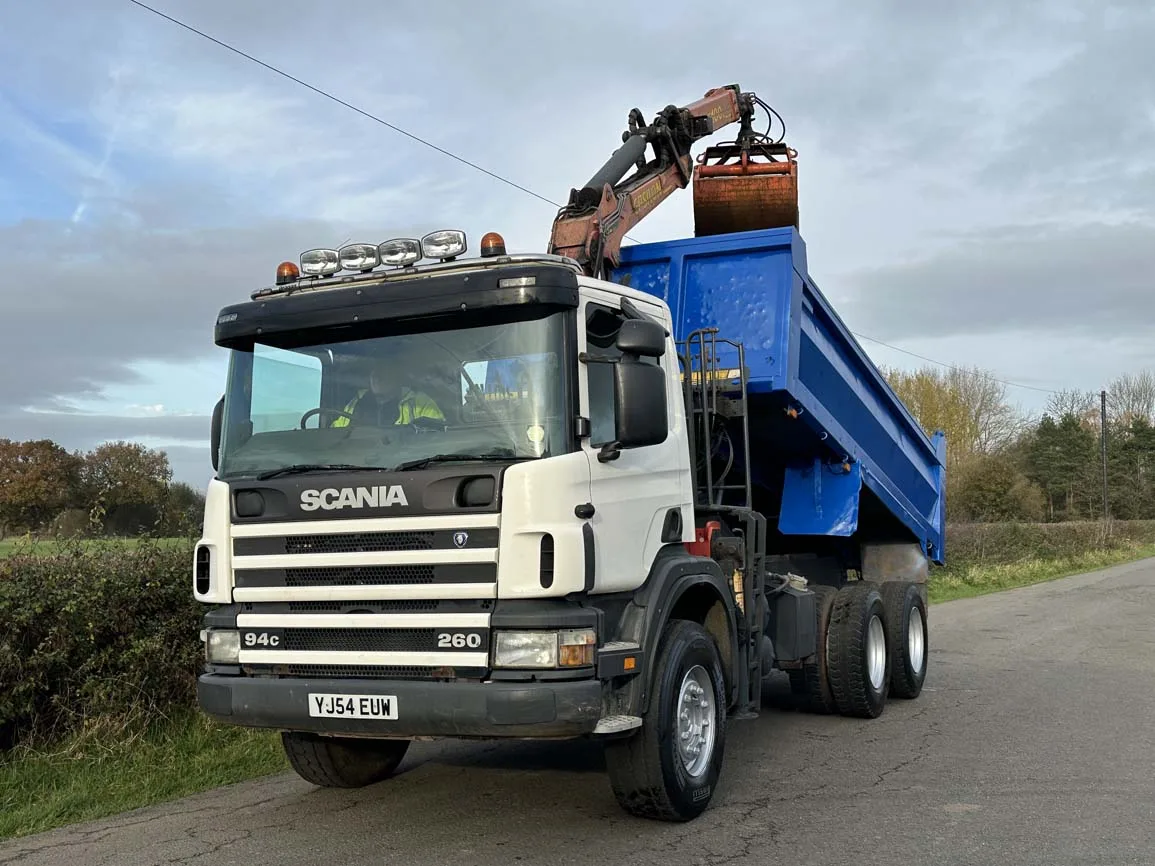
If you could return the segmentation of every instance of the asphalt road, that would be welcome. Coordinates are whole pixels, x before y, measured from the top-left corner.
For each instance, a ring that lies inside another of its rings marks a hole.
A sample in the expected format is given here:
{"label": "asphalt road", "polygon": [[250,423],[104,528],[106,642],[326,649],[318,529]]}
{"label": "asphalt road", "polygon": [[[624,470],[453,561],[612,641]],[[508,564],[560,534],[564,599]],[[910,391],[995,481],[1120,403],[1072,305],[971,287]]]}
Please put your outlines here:
{"label": "asphalt road", "polygon": [[[317,790],[289,775],[239,785],[104,821],[0,845],[0,863],[41,864],[279,864],[579,864],[855,864],[962,866],[966,864],[1155,864],[1155,562],[1150,561],[1025,589],[931,608],[931,665],[925,692],[916,702],[892,702],[879,720],[866,721],[804,715],[778,707],[752,722],[731,723],[723,785],[710,811],[688,826],[636,821],[618,810],[604,776],[600,751],[591,744],[425,744],[412,748],[400,776],[373,788],[349,793]],[[779,706],[788,699],[783,691],[767,695]]]}

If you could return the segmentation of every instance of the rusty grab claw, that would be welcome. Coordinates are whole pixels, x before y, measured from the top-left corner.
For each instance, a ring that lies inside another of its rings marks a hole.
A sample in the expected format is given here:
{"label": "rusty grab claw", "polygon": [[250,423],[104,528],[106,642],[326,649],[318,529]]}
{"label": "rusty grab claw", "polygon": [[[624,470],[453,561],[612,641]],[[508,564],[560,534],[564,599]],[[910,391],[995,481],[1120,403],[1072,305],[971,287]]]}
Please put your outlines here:
{"label": "rusty grab claw", "polygon": [[747,146],[732,144],[708,148],[697,161],[692,180],[696,235],[701,236],[793,226],[799,225],[796,151],[782,143],[758,142]]}

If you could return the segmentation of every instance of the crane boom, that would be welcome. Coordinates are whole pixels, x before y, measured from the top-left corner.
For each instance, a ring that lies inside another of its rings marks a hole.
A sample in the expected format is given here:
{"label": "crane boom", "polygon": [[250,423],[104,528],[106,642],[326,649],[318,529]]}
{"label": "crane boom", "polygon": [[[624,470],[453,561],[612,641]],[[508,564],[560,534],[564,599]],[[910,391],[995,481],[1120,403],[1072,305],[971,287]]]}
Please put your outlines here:
{"label": "crane boom", "polygon": [[[669,104],[648,126],[638,108],[631,111],[621,147],[580,189],[572,189],[568,203],[559,211],[552,228],[548,252],[577,260],[589,275],[598,277],[619,264],[621,242],[628,232],[674,192],[697,180],[701,170],[712,185],[705,201],[695,197],[697,234],[715,233],[711,225],[767,227],[782,221],[779,209],[767,208],[767,189],[773,189],[775,199],[793,203],[796,222],[796,196],[792,158],[786,163],[773,162],[774,155],[794,153],[754,132],[753,119],[757,97],[734,84],[709,90],[701,99],[680,108]],[[739,166],[692,166],[691,145],[732,123],[741,123],[737,140],[727,147],[709,149],[702,159],[721,154],[723,162],[737,156]],[[761,154],[772,161],[750,170],[752,154]],[[647,147],[654,149],[654,158],[646,160]]]}

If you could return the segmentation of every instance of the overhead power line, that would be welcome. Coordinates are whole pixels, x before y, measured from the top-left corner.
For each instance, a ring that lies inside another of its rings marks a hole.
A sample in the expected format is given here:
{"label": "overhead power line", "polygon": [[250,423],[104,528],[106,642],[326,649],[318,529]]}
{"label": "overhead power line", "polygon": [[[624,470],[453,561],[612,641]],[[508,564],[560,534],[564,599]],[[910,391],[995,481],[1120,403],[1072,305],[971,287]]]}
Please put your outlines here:
{"label": "overhead power line", "polygon": [[[383,126],[460,163],[556,208],[562,207],[558,203],[532,190],[407,130],[303,80],[232,45],[159,10],[139,0],[128,0],[134,5],[193,34],[235,54]],[[906,350],[869,336],[853,332],[855,336],[948,369],[963,371],[962,368]],[[1058,391],[991,377],[995,381],[1010,386],[1050,394]]]}
{"label": "overhead power line", "polygon": [[[968,372],[963,368],[928,357],[893,345],[873,337],[852,331],[855,336],[883,346],[894,351],[911,356],[942,367],[960,372]],[[1048,394],[1058,394],[1057,390],[1038,387],[990,376],[987,377],[992,380],[1011,387],[1021,388]]]}
{"label": "overhead power line", "polygon": [[321,88],[317,87],[251,55],[234,46],[208,34],[139,0],[128,0],[133,4],[192,33],[240,56],[309,90],[448,157],[556,208],[561,208],[559,204],[509,179],[429,141],[348,102]]}

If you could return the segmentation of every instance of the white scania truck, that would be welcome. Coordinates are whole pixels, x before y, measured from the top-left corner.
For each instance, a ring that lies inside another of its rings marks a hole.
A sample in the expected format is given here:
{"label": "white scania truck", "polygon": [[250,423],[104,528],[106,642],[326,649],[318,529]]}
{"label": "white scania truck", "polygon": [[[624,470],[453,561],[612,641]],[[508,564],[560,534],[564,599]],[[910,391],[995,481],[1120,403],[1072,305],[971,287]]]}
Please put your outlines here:
{"label": "white scania truck", "polygon": [[[219,312],[214,340],[231,355],[225,394],[213,413],[213,478],[193,565],[195,598],[204,603],[206,664],[197,686],[202,710],[222,722],[281,730],[287,756],[301,777],[322,786],[363,786],[388,778],[415,737],[604,739],[613,793],[633,815],[687,821],[707,807],[718,784],[728,719],[756,717],[765,675],[782,669],[809,710],[871,718],[891,697],[917,697],[927,670],[927,564],[943,561],[943,441],[926,438],[808,277],[796,220],[793,152],[749,130],[756,98],[730,86],[642,126],[635,111],[623,146],[557,217],[548,255],[508,255],[500,235],[486,234],[474,259],[461,231],[312,251],[278,269],[276,284]],[[621,236],[689,178],[693,169],[698,237],[621,249]],[[689,144],[736,119],[743,133],[691,167]]]}

